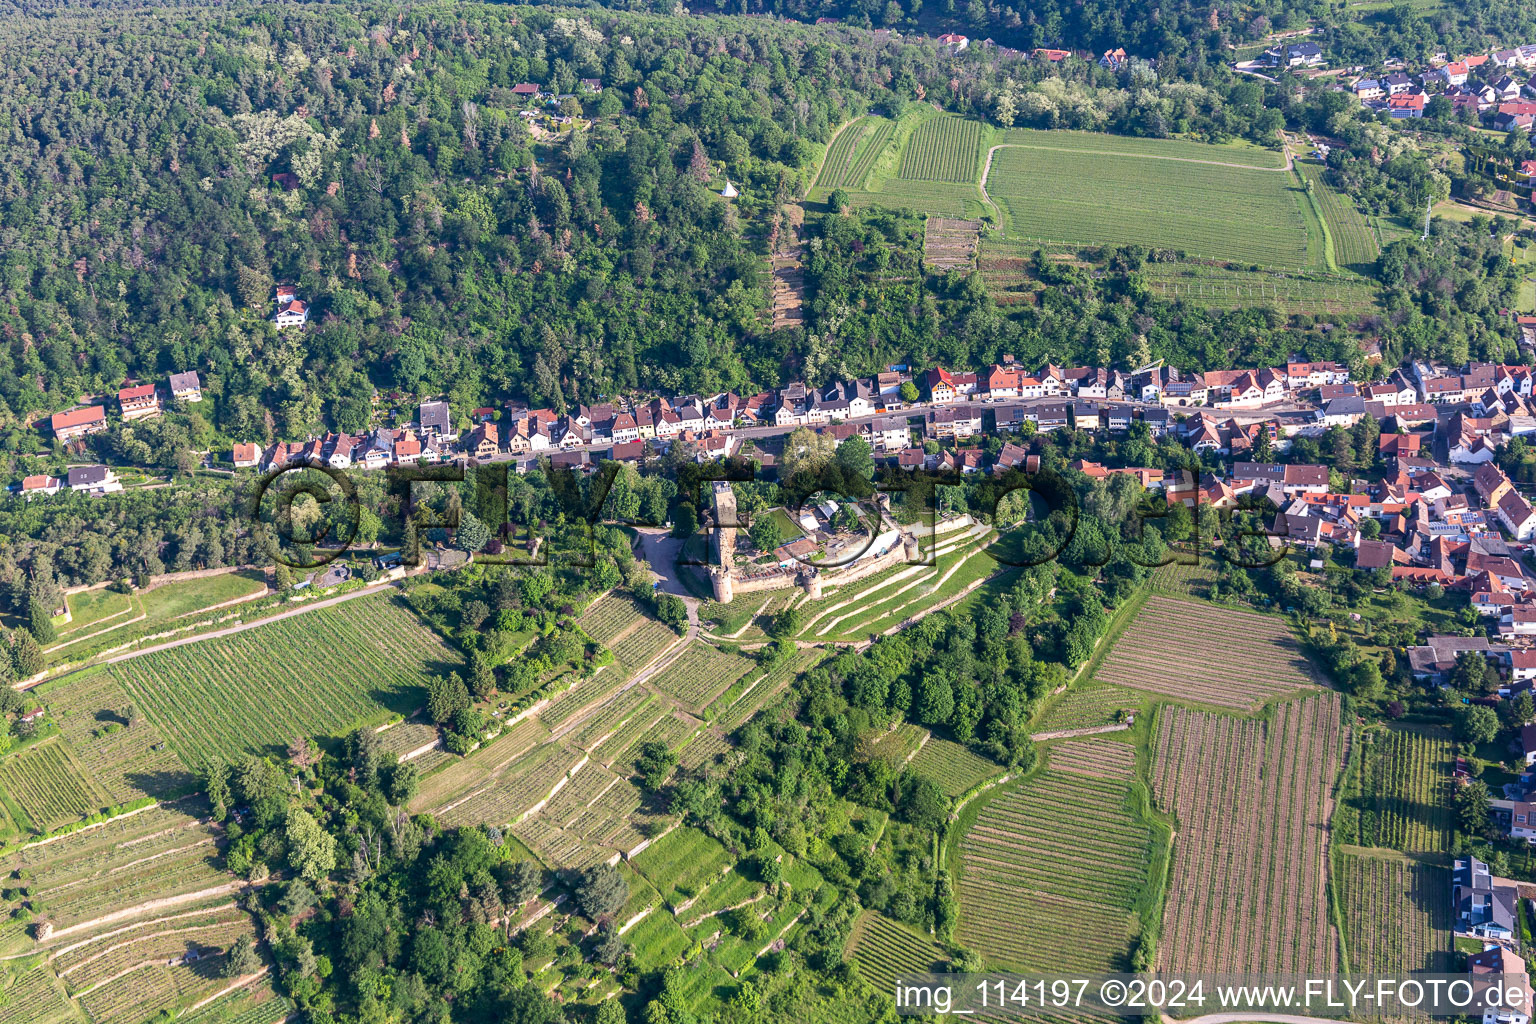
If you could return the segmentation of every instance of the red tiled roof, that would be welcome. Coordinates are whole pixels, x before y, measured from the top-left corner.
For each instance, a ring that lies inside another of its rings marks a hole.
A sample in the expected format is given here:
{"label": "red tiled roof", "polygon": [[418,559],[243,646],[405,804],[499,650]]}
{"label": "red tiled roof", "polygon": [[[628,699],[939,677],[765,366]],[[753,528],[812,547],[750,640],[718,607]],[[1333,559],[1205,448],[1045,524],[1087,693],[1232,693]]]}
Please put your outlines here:
{"label": "red tiled roof", "polygon": [[106,418],[103,406],[88,406],[83,408],[55,414],[51,418],[51,426],[56,431],[62,428],[69,428],[102,421]]}

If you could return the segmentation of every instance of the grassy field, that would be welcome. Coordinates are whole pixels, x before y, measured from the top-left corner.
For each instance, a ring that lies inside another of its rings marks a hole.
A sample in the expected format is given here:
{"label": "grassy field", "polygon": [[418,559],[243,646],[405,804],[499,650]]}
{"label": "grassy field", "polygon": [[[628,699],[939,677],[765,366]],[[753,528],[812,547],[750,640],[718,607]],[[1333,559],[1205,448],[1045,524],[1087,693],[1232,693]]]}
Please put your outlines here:
{"label": "grassy field", "polygon": [[134,658],[105,669],[120,682],[126,694],[166,736],[185,766],[194,770],[211,760],[282,748],[297,735],[332,735],[416,709],[423,703],[427,677],[458,662],[450,650],[403,606],[381,595],[361,598],[244,631]]}
{"label": "grassy field", "polygon": [[241,571],[167,584],[127,596],[106,590],[85,592],[67,598],[74,620],[58,630],[59,640],[44,651],[49,665],[79,663],[108,650],[130,644],[146,637],[174,631],[188,631],[222,612],[199,616],[205,609],[259,593],[267,588],[262,573]]}
{"label": "grassy field", "polygon": [[1094,245],[1138,244],[1180,250],[1200,257],[1296,269],[1322,264],[1299,204],[1305,200],[1288,175],[1250,166],[1223,166],[1186,159],[1150,159],[1145,155],[1122,155],[1114,148],[1123,140],[1104,137],[1103,149],[1014,144],[995,152],[986,188],[1005,214],[1005,232],[1011,237]]}
{"label": "grassy field", "polygon": [[1177,139],[1151,139],[1075,130],[1041,130],[1018,128],[996,133],[995,144],[1080,152],[1104,152],[1145,158],[1217,162],[1277,170],[1284,167],[1284,158],[1281,153],[1240,140],[1217,144]]}
{"label": "grassy field", "polygon": [[1182,301],[1206,309],[1227,310],[1260,306],[1271,306],[1286,314],[1359,316],[1378,309],[1378,288],[1370,280],[1354,275],[1329,275],[1318,271],[1299,275],[1186,261],[1146,264],[1139,273],[1142,279],[1161,299]]}
{"label": "grassy field", "polygon": [[1045,767],[1026,779],[1002,786],[969,805],[962,814],[951,856],[962,913],[955,940],[967,948],[981,953],[994,968],[1029,970],[1122,970],[1139,926],[1136,909],[1154,886],[1154,833],[1137,812],[1132,775],[1136,749],[1128,744],[1100,740],[1090,745],[1087,757],[1076,749],[1048,751]]}

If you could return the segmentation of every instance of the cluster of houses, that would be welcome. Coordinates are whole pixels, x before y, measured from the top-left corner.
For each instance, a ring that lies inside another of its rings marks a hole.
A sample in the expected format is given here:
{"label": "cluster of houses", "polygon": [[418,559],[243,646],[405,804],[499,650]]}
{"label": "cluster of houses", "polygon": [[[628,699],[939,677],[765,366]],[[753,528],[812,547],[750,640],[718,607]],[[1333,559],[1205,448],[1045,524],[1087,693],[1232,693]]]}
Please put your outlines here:
{"label": "cluster of houses", "polygon": [[[164,412],[166,394],[178,403],[194,403],[202,401],[201,380],[194,370],[170,375],[164,392],[156,382],[130,384],[119,390],[116,397],[122,420],[126,422],[158,416]],[[66,443],[106,429],[108,425],[106,405],[90,404],[52,415],[49,425],[56,439]]]}
{"label": "cluster of houses", "polygon": [[1397,119],[1422,119],[1432,95],[1444,95],[1455,110],[1479,117],[1490,115],[1492,127],[1500,131],[1529,130],[1536,115],[1536,84],[1530,80],[1530,70],[1536,67],[1536,43],[1489,54],[1470,55],[1452,60],[1441,54],[1426,71],[1410,76],[1404,67],[1396,63],[1380,74],[1361,74],[1348,87],[1367,109]]}
{"label": "cluster of houses", "polygon": [[1514,882],[1493,876],[1487,864],[1470,855],[1454,859],[1451,880],[1451,896],[1456,934],[1480,941],[1484,949],[1467,957],[1468,972],[1476,989],[1481,992],[1500,992],[1504,997],[1482,1007],[1483,1024],[1529,1024],[1535,992],[1531,988],[1526,962],[1517,954],[1518,892]]}

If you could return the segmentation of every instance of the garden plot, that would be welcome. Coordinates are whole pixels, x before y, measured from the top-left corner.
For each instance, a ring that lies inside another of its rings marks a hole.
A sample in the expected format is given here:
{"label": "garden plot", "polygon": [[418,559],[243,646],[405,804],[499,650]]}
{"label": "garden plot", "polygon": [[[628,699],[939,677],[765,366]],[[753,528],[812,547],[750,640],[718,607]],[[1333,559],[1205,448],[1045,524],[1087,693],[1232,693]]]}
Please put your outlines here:
{"label": "garden plot", "polygon": [[[1150,596],[1093,674],[1094,680],[1184,700],[1248,710],[1278,696],[1316,687],[1318,678],[1283,618],[1154,595]],[[1187,648],[1170,642],[1169,638],[1191,638]]]}
{"label": "garden plot", "polygon": [[924,261],[927,266],[939,272],[973,267],[977,254],[982,223],[978,220],[968,220],[937,217],[930,217],[925,222],[924,245]]}
{"label": "garden plot", "polygon": [[1123,968],[1136,927],[1135,907],[1148,884],[1153,836],[1129,811],[1131,792],[1127,780],[1092,778],[1058,769],[1053,765],[1024,783],[1005,786],[986,797],[959,838],[957,852],[961,920],[955,939],[967,948],[980,952],[993,967],[1032,970],[1117,970]]}
{"label": "garden plot", "polygon": [[356,599],[244,631],[149,654],[110,667],[133,700],[165,734],[186,767],[195,770],[213,761],[234,759],[247,752],[276,752],[298,735],[338,735],[397,713],[413,712],[424,699],[424,687],[431,674],[457,664],[458,658],[405,607],[384,596]]}
{"label": "garden plot", "polygon": [[1281,703],[1272,723],[1168,707],[1160,713],[1152,780],[1158,807],[1177,816],[1177,838],[1158,954],[1161,970],[1217,973],[1230,971],[1331,972],[1337,969],[1337,942],[1328,912],[1326,892],[1332,790],[1341,762],[1340,698],[1330,693]]}
{"label": "garden plot", "polygon": [[753,662],[739,655],[722,651],[697,639],[686,651],[650,679],[650,684],[659,690],[676,698],[690,711],[699,713],[726,690],[755,667]]}

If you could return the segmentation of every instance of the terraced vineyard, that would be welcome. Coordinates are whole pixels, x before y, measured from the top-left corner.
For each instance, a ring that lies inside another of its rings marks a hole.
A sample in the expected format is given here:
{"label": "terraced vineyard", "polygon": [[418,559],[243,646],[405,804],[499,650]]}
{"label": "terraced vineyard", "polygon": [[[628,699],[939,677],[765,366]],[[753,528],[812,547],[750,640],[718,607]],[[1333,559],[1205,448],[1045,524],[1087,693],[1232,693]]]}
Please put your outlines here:
{"label": "terraced vineyard", "polygon": [[[1237,708],[1248,709],[1276,696],[1315,686],[1313,671],[1283,618],[1278,617],[1153,594],[1093,674],[1097,681],[1185,700]],[[1183,648],[1166,643],[1169,636],[1200,637],[1200,645]]]}
{"label": "terraced vineyard", "polygon": [[1209,161],[1277,171],[1284,169],[1284,157],[1278,151],[1239,141],[1219,145],[1180,139],[1155,139],[1067,129],[1049,130],[1015,128],[1002,132],[1003,145],[1074,152],[1106,153],[1163,161]]}
{"label": "terraced vineyard", "polygon": [[[1023,783],[1011,783],[986,798],[959,839],[956,857],[961,918],[955,939],[966,948],[980,952],[992,967],[1026,970],[1121,970],[1136,929],[1134,910],[1149,883],[1153,833],[1128,811],[1131,794],[1129,778],[1105,778],[1097,761],[1072,750],[1064,754],[1051,750],[1046,768]],[[1123,763],[1128,773],[1135,751],[1125,744],[1101,744],[1104,763]]]}
{"label": "terraced vineyard", "polygon": [[20,809],[38,832],[46,832],[99,811],[111,804],[110,795],[96,785],[70,755],[65,744],[56,740],[46,740],[0,760],[0,785],[11,802]]}
{"label": "terraced vineyard", "polygon": [[909,763],[910,769],[933,780],[947,796],[955,797],[969,790],[982,781],[1002,772],[1002,767],[953,741],[932,736],[916,753]]}
{"label": "terraced vineyard", "polygon": [[[103,915],[157,900],[214,890],[234,880],[220,868],[216,843],[218,833],[202,821],[208,807],[195,797],[172,804],[153,807],[88,830],[72,833],[47,843],[20,850],[0,862],[0,871],[28,871],[34,910],[47,913],[59,932]],[[12,933],[10,921],[0,927],[0,942]]]}
{"label": "terraced vineyard", "polygon": [[78,1012],[65,996],[60,985],[46,966],[39,965],[8,978],[8,982],[0,993],[0,1024],[77,1024],[80,1018]]}
{"label": "terraced vineyard", "polygon": [[[1104,151],[1010,146],[996,151],[985,187],[1005,213],[1008,236],[1087,245],[1122,245],[1128,243],[1185,251],[1201,257],[1295,269],[1320,264],[1319,243],[1311,240],[1298,199],[1305,201],[1287,175],[1259,168],[1222,166],[1185,159],[1153,159]],[[1104,143],[1118,146],[1119,138]]]}
{"label": "terraced vineyard", "polygon": [[855,924],[845,948],[845,958],[857,964],[864,979],[882,992],[894,992],[896,979],[941,971],[947,963],[947,957],[943,949],[929,937],[917,934],[874,911],[864,911]]}
{"label": "terraced vineyard", "polygon": [[215,759],[232,759],[243,752],[273,750],[298,735],[339,734],[399,712],[412,711],[423,701],[425,682],[432,673],[456,662],[456,656],[404,607],[383,596],[360,598],[231,635],[141,656],[107,669],[168,739],[185,766],[194,770]]}
{"label": "terraced vineyard", "polygon": [[618,662],[625,668],[632,671],[642,668],[671,644],[677,641],[678,635],[670,628],[657,620],[646,618],[634,629],[626,633],[610,648]]}
{"label": "terraced vineyard", "polygon": [[699,713],[733,684],[755,668],[754,663],[744,657],[719,650],[702,641],[695,641],[683,654],[651,679],[651,683],[658,689],[675,697],[690,710]]}
{"label": "terraced vineyard", "polygon": [[1159,807],[1177,816],[1177,840],[1159,950],[1159,970],[1219,973],[1232,971],[1327,972],[1337,970],[1337,945],[1328,912],[1326,890],[1332,789],[1340,766],[1342,739],[1339,696],[1331,693],[1281,703],[1272,723],[1167,707],[1160,712],[1151,783]]}
{"label": "terraced vineyard", "polygon": [[979,122],[955,116],[938,116],[924,121],[914,129],[902,152],[899,173],[901,179],[969,183],[976,179],[981,130]]}
{"label": "terraced vineyard", "polygon": [[1451,735],[1443,729],[1391,726],[1365,736],[1357,749],[1360,757],[1360,845],[1389,848],[1410,853],[1437,853],[1449,848],[1451,828],[1452,776],[1454,753]]}
{"label": "terraced vineyard", "polygon": [[1450,902],[1450,877],[1445,868],[1394,857],[1341,853],[1335,856],[1333,883],[1343,915],[1350,971],[1370,973],[1413,971],[1451,972],[1454,957],[1450,951],[1453,911]]}
{"label": "terraced vineyard", "polygon": [[508,765],[504,771],[468,796],[444,807],[438,814],[439,820],[449,827],[480,824],[502,826],[518,821],[550,796],[585,755],[552,742],[535,747]]}
{"label": "terraced vineyard", "polygon": [[870,125],[857,141],[852,157],[851,167],[842,181],[843,185],[852,188],[862,188],[869,177],[880,155],[886,150],[895,134],[896,122],[880,117],[866,118]]}
{"label": "terraced vineyard", "polygon": [[647,617],[628,595],[610,593],[604,596],[587,608],[577,622],[594,640],[605,646],[610,646],[613,639],[629,630]]}
{"label": "terraced vineyard", "polygon": [[1141,708],[1146,702],[1145,695],[1123,687],[1089,682],[1084,685],[1075,686],[1050,701],[1040,718],[1032,724],[1033,731],[1042,732],[1086,728],[1114,724],[1122,710]]}

